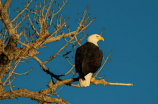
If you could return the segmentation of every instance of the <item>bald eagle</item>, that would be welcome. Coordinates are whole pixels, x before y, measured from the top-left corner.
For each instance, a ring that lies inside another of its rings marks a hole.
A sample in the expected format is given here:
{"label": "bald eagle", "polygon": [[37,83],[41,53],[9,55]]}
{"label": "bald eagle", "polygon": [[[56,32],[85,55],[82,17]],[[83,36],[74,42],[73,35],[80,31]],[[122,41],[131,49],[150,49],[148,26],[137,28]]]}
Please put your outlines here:
{"label": "bald eagle", "polygon": [[85,87],[90,86],[90,80],[94,72],[95,73],[101,65],[103,56],[103,54],[102,50],[99,49],[97,42],[100,40],[104,41],[104,38],[97,34],[94,34],[92,35],[87,38],[87,42],[83,45],[78,48],[77,47],[75,58],[75,64],[76,72],[79,73],[79,84],[81,87]]}

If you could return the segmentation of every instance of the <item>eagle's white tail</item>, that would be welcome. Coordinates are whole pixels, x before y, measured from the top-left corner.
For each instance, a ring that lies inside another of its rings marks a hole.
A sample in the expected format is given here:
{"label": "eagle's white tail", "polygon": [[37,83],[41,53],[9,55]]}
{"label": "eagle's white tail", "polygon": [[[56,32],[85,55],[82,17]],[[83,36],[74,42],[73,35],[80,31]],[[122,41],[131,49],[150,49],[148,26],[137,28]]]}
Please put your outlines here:
{"label": "eagle's white tail", "polygon": [[81,78],[79,80],[79,84],[81,87],[85,87],[90,86],[90,80],[93,74],[94,73],[91,73],[87,74],[85,77],[84,75],[85,80]]}

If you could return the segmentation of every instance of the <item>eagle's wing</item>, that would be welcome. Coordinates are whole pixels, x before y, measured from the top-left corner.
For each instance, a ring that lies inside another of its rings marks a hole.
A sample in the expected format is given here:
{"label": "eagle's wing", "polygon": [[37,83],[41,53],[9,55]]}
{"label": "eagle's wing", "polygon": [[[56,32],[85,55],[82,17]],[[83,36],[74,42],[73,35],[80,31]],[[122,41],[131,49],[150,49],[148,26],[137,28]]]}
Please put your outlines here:
{"label": "eagle's wing", "polygon": [[82,71],[84,74],[85,75],[89,73],[90,72],[94,73],[98,70],[101,65],[103,57],[103,53],[102,50],[98,50],[94,52],[91,53],[93,54],[89,54],[89,56],[83,60],[82,65]]}
{"label": "eagle's wing", "polygon": [[81,68],[82,64],[80,54],[81,50],[82,51],[80,47],[78,48],[77,48],[75,56],[75,64],[76,72],[78,72],[78,73],[82,71],[82,66]]}

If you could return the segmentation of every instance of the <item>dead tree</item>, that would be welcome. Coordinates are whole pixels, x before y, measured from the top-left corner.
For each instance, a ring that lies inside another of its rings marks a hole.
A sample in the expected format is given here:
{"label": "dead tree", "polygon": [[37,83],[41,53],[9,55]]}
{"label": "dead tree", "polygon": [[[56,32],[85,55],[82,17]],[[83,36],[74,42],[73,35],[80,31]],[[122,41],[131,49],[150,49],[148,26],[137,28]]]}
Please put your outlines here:
{"label": "dead tree", "polygon": [[[72,73],[75,75],[74,69],[75,65],[70,62],[66,57],[71,51],[75,49],[77,45],[81,45],[80,41],[84,39],[87,35],[85,32],[86,28],[96,19],[90,19],[90,15],[87,16],[88,7],[86,8],[81,17],[77,22],[78,26],[75,31],[71,31],[69,26],[67,24],[69,17],[64,17],[59,13],[67,3],[67,0],[63,0],[63,4],[61,6],[56,2],[52,0],[47,1],[45,0],[41,3],[40,0],[36,1],[31,0],[25,1],[24,7],[23,11],[18,9],[13,11],[18,12],[18,13],[14,19],[10,20],[9,15],[10,17],[10,4],[12,0],[5,0],[4,6],[0,0],[0,18],[2,26],[0,33],[0,100],[7,99],[12,99],[18,97],[26,97],[36,101],[42,104],[50,104],[54,103],[65,104],[69,103],[61,98],[59,99],[49,95],[48,92],[55,96],[59,96],[55,92],[56,88],[63,85],[67,85],[76,87],[80,86],[71,84],[73,82],[78,80],[78,78],[74,78],[73,76],[69,79],[63,79],[60,77],[67,75],[68,73]],[[47,88],[43,89],[39,91],[31,91],[25,88],[21,89],[12,90],[12,83],[17,76],[29,73],[32,69],[24,73],[20,74],[14,72],[17,66],[22,60],[26,62],[28,58],[32,58],[38,62],[42,70],[56,80],[56,82],[50,78],[50,81]],[[73,48],[66,53],[67,54],[62,55],[72,67],[68,71],[68,72],[62,75],[57,75],[50,71],[45,64],[52,60],[56,58],[57,55],[61,55],[60,52],[64,50],[70,43],[74,44]],[[48,59],[44,61],[40,59],[35,55],[40,54],[37,50],[43,47],[48,43],[58,41],[63,38],[64,38],[66,42],[60,50],[54,54]],[[107,55],[103,65],[100,69],[94,76],[90,81],[95,85],[99,84],[108,85],[123,85],[132,86],[132,84],[117,83],[113,83],[107,82],[103,79],[99,80],[95,79],[102,68],[107,61],[112,51]],[[52,4],[55,3],[59,10],[52,10]],[[29,21],[27,26],[22,25],[26,19]],[[77,36],[81,33],[85,34],[82,37],[78,39]],[[5,89],[6,85],[10,87],[10,91],[6,91]],[[32,6],[31,5],[32,2],[39,2],[39,5],[36,4]],[[49,31],[48,31],[51,26],[55,27]],[[68,32],[64,32],[67,28]],[[31,9],[28,7],[34,7]],[[21,39],[22,36],[25,39]]]}

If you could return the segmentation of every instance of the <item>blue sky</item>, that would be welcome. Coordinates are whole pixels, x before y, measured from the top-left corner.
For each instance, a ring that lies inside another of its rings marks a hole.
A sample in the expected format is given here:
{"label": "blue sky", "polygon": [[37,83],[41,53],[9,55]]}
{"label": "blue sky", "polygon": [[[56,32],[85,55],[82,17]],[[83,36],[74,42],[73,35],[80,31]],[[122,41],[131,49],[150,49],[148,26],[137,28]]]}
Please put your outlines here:
{"label": "blue sky", "polygon": [[[110,86],[98,85],[94,86],[92,83],[90,87],[84,88],[78,88],[74,87],[66,86],[58,93],[60,97],[73,104],[81,104],[79,103],[88,104],[105,104],[103,103],[110,104],[157,104],[158,102],[157,96],[158,96],[157,82],[158,76],[158,23],[158,0],[93,0],[69,0],[66,6],[62,9],[62,14],[70,17],[70,21],[68,23],[72,31],[77,28],[77,23],[74,21],[78,19],[78,12],[82,13],[89,4],[88,14],[89,12],[92,18],[96,17],[96,20],[90,25],[86,31],[90,34],[96,33],[100,34],[102,29],[105,28],[104,35],[105,42],[99,42],[99,46],[103,51],[105,53],[109,54],[112,49],[113,51],[110,57],[111,61],[107,62],[102,70],[99,74],[100,77],[106,75],[105,80],[109,82],[132,83],[135,85],[131,87],[125,86]],[[40,68],[37,62],[30,58],[29,63],[20,63],[15,71],[18,72],[23,72],[27,71],[32,68],[35,68],[28,75],[18,76],[12,84],[17,86],[14,88],[28,88],[29,90],[38,91],[47,87],[48,83],[50,80],[50,76],[43,72]],[[55,60],[53,60],[46,65],[50,70],[57,74],[62,74],[71,68],[64,58],[57,56]],[[49,43],[48,48],[44,48],[37,50],[41,53],[37,56],[44,62],[49,56],[54,54],[60,47],[64,45],[64,41],[58,41],[60,42]],[[19,99],[5,100],[0,101],[1,104],[22,104],[36,104],[38,103],[27,98],[17,98]],[[16,6],[22,7],[20,0],[16,0],[16,2],[13,0],[12,3],[12,8],[17,8]],[[86,41],[86,39],[81,42],[83,45]],[[73,56],[75,55],[75,51],[70,54]],[[71,78],[72,74],[70,74],[68,78]],[[16,14],[12,11],[13,16]]]}

